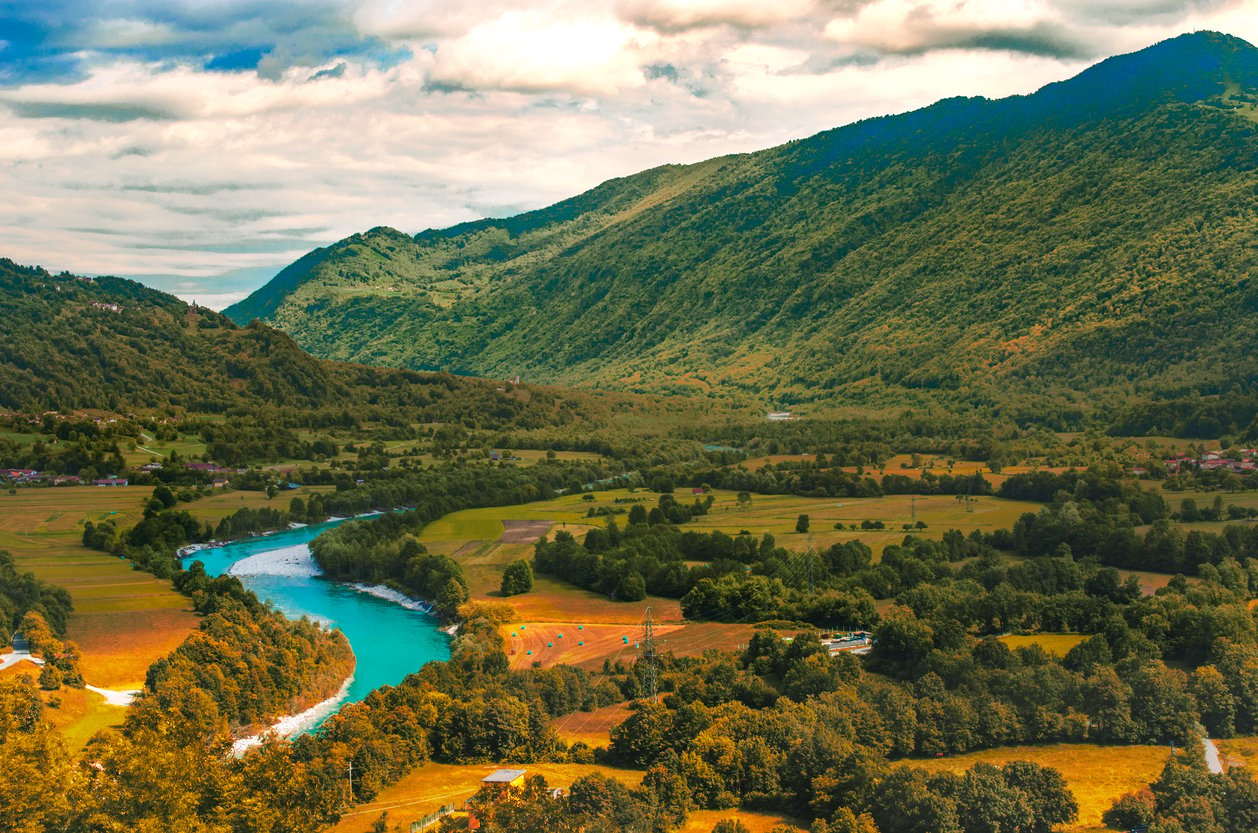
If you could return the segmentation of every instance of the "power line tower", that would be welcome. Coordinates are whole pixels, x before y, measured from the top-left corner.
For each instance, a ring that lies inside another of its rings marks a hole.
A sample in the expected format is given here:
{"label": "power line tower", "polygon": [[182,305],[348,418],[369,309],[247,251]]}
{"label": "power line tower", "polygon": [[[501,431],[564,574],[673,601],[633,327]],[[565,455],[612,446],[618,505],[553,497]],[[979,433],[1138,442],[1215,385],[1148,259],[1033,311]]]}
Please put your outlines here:
{"label": "power line tower", "polygon": [[641,658],[645,665],[646,687],[652,703],[657,702],[658,692],[658,672],[657,665],[658,659],[653,630],[652,609],[648,605],[645,612],[644,630],[642,642]]}

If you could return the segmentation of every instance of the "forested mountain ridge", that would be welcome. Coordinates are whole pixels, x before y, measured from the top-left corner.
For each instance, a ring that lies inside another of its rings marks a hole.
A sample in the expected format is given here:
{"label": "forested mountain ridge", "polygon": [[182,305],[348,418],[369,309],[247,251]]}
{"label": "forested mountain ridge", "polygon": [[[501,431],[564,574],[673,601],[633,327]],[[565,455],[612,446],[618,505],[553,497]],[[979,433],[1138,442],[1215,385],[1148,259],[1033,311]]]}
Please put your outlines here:
{"label": "forested mountain ridge", "polygon": [[1031,95],[1000,100],[950,99],[911,113],[867,120],[765,151],[652,170],[613,181],[544,210],[409,235],[381,227],[309,254],[226,313],[239,322],[260,318],[279,326],[315,355],[380,364],[661,391],[698,389],[789,402],[813,400],[997,402],[1016,394],[1060,402],[1225,390],[1256,375],[1258,295],[1258,49],[1229,35],[1197,32],[1106,62]]}
{"label": "forested mountain ridge", "polygon": [[492,381],[329,361],[308,356],[287,334],[257,322],[241,328],[221,314],[121,278],[60,275],[0,259],[0,409],[30,414],[91,409],[119,414],[163,412],[169,414],[249,414],[273,424],[304,425],[352,424],[359,418],[394,422],[399,425],[434,422],[463,424],[468,427],[525,429],[603,420],[614,405],[631,411],[635,404],[589,393],[569,393],[536,386],[516,389]]}

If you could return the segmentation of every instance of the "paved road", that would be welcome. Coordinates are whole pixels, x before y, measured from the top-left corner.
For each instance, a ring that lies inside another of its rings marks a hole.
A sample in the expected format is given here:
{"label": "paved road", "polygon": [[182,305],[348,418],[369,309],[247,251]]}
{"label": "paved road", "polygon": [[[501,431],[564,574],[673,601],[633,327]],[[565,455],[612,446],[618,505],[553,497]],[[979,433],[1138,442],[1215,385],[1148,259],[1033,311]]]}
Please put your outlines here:
{"label": "paved road", "polygon": [[1221,774],[1224,772],[1218,749],[1213,740],[1206,738],[1204,741],[1206,759],[1210,773]]}
{"label": "paved road", "polygon": [[40,666],[44,664],[43,660],[33,656],[28,652],[10,652],[12,653],[0,654],[0,670],[5,669],[21,661],[26,660]]}

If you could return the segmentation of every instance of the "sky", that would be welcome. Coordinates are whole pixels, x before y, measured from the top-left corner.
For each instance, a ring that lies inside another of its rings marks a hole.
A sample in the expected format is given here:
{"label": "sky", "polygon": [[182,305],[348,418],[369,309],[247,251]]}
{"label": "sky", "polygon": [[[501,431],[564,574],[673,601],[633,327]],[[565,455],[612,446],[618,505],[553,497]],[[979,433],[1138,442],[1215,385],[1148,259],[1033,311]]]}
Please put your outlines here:
{"label": "sky", "polygon": [[1258,43],[1258,0],[514,0],[0,0],[0,256],[57,272],[122,275],[216,308],[237,301],[306,251],[382,224],[411,233],[487,216],[504,216],[551,204],[609,179],[660,165],[764,148],[870,116],[905,112],[954,95],[998,97],[1031,92],[1106,57],[1136,50],[1184,32],[1213,28]]}

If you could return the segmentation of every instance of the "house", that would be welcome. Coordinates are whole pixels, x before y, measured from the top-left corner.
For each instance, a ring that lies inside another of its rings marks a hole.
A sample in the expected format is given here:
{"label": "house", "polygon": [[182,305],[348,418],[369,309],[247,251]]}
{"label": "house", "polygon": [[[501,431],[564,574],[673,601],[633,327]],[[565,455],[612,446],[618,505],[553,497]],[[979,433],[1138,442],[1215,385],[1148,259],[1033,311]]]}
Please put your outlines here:
{"label": "house", "polygon": [[501,454],[497,451],[492,451],[490,454],[490,460],[496,462],[501,460]]}
{"label": "house", "polygon": [[227,486],[229,482],[227,479],[220,478],[212,481],[211,487],[216,489],[219,488],[223,488]]}
{"label": "house", "polygon": [[475,796],[466,804],[467,812],[468,830],[475,831],[481,829],[481,821],[477,816],[477,805],[484,806],[492,805],[496,798],[505,792],[522,789],[527,770],[500,769],[482,779],[482,791]]}
{"label": "house", "polygon": [[786,421],[792,419],[791,412],[780,411],[778,412],[768,412],[767,419],[771,421]]}
{"label": "house", "polygon": [[185,468],[193,471],[210,472],[215,472],[220,471],[220,467],[216,464],[211,462],[202,462],[200,463],[189,463],[185,464]]}
{"label": "house", "polygon": [[500,769],[482,779],[482,784],[488,785],[493,784],[504,784],[507,788],[516,789],[523,787],[526,770]]}
{"label": "house", "polygon": [[110,477],[102,478],[93,481],[94,486],[106,486],[110,487],[123,486],[128,486],[128,479],[111,476]]}

